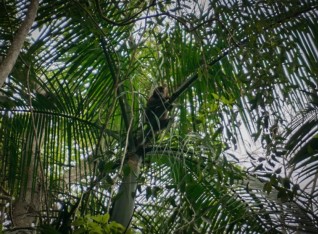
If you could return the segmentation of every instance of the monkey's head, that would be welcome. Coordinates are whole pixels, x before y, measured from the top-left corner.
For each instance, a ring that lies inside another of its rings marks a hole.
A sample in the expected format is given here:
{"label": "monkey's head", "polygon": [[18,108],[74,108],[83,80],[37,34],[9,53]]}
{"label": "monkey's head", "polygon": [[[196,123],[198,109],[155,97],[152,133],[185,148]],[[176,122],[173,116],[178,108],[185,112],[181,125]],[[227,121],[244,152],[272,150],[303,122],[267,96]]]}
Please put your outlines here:
{"label": "monkey's head", "polygon": [[152,96],[156,98],[156,97],[159,98],[167,98],[168,96],[168,88],[165,86],[158,86],[154,91]]}

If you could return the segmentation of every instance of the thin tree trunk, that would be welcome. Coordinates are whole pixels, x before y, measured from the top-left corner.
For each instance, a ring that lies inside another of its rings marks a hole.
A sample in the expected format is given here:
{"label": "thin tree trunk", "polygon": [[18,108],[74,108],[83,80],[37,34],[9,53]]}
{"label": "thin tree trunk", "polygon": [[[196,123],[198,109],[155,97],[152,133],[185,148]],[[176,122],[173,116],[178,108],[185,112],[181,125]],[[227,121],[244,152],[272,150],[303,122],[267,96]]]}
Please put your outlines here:
{"label": "thin tree trunk", "polygon": [[[25,182],[22,181],[19,198],[17,200],[13,205],[13,209],[11,213],[11,218],[14,230],[16,229],[20,233],[23,229],[23,233],[33,233],[32,227],[35,227],[38,221],[38,217],[40,216],[40,212],[43,206],[42,201],[43,182],[41,177],[42,173],[40,169],[40,164],[39,157],[41,142],[37,134],[31,134],[26,136],[27,137],[26,144],[24,150],[25,153],[21,156],[26,159],[30,158],[29,164],[25,166],[24,174],[26,178],[27,178]],[[42,130],[42,136],[44,133]]]}
{"label": "thin tree trunk", "polygon": [[140,155],[134,154],[129,154],[128,165],[130,169],[129,174],[124,176],[123,180],[119,188],[118,194],[112,208],[111,220],[121,224],[125,227],[128,228],[130,224],[133,214],[135,206],[135,202],[137,187],[137,181],[140,174],[140,166],[142,161],[139,156]]}
{"label": "thin tree trunk", "polygon": [[10,47],[5,58],[1,64],[0,65],[0,87],[2,87],[5,81],[5,80],[11,72],[14,66],[19,55],[20,51],[23,46],[26,37],[36,17],[38,7],[39,3],[39,0],[31,0],[31,2],[26,15],[25,19],[22,23],[20,27],[17,31],[14,37]]}

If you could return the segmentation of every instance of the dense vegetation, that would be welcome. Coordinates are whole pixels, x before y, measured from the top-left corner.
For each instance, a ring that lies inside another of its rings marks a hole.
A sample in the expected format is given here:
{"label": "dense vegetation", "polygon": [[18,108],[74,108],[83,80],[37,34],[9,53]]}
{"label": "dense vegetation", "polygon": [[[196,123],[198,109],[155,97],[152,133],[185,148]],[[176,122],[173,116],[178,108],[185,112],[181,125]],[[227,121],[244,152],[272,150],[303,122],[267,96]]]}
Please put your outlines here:
{"label": "dense vegetation", "polygon": [[[162,1],[44,0],[19,1],[5,0],[0,2],[0,64],[0,213],[2,230],[51,233],[208,233],[318,233],[318,146],[317,142],[318,70],[318,2],[314,0],[251,1],[193,0]],[[165,84],[169,89],[173,107],[168,116],[173,119],[167,128],[149,136],[141,151],[139,142],[144,138],[146,102],[153,89]]]}

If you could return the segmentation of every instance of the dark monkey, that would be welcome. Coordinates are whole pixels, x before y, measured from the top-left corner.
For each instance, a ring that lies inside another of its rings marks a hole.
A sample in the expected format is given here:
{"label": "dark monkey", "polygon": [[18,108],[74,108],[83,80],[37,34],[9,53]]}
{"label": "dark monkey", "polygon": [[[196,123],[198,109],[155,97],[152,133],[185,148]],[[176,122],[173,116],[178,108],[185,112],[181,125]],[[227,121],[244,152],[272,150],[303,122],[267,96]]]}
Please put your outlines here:
{"label": "dark monkey", "polygon": [[[145,117],[146,127],[138,130],[142,130],[138,132],[143,136],[137,135],[135,143],[136,148],[132,155],[136,155],[144,159],[145,154],[150,150],[147,148],[148,144],[155,136],[158,131],[165,129],[168,125],[171,118],[168,117],[168,112],[172,109],[173,105],[170,101],[170,98],[168,94],[168,88],[165,86],[159,86],[154,89],[153,93],[148,100],[145,111]],[[126,158],[129,159],[129,155],[127,153]]]}
{"label": "dark monkey", "polygon": [[159,86],[154,90],[152,95],[148,100],[146,108],[146,121],[149,125],[150,129],[154,132],[161,130],[166,128],[170,120],[170,118],[168,118],[168,111],[172,109],[172,105],[169,103],[168,88],[165,86]]}
{"label": "dark monkey", "polygon": [[143,136],[137,140],[137,148],[136,152],[140,155],[144,155],[146,151],[146,147],[149,142],[154,135],[159,131],[164,129],[168,126],[170,119],[168,116],[168,111],[172,110],[172,105],[173,104],[169,103],[168,88],[165,86],[158,86],[153,92],[152,96],[148,99],[145,112],[145,121],[148,126],[144,129]]}

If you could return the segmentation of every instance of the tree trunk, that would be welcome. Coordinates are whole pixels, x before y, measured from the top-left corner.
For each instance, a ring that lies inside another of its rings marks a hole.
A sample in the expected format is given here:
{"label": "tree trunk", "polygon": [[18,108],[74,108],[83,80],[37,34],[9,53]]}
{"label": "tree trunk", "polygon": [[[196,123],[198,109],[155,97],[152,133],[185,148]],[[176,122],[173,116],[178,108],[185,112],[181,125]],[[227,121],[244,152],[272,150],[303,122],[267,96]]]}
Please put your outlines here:
{"label": "tree trunk", "polygon": [[[40,169],[41,162],[39,162],[41,141],[33,134],[28,134],[26,142],[24,150],[23,148],[24,154],[21,155],[26,159],[30,159],[30,163],[26,165],[22,174],[27,178],[25,182],[22,178],[19,198],[13,203],[13,209],[11,213],[11,218],[14,230],[19,233],[23,232],[24,233],[34,233],[33,229],[36,225],[42,208],[42,197],[41,197],[43,189],[43,182],[41,178],[42,173]],[[41,134],[44,134],[43,130]]]}
{"label": "tree trunk", "polygon": [[137,186],[137,181],[140,174],[140,166],[142,162],[140,155],[130,153],[128,156],[128,165],[130,169],[128,175],[124,175],[123,180],[119,188],[118,194],[112,208],[111,220],[121,224],[125,227],[128,228],[130,224],[133,214],[135,206],[135,202]]}
{"label": "tree trunk", "polygon": [[6,78],[7,78],[15,64],[20,52],[21,48],[22,48],[27,35],[34,21],[36,16],[39,3],[39,0],[31,0],[25,19],[16,33],[14,37],[10,47],[5,58],[0,65],[0,87],[2,87],[4,83]]}

